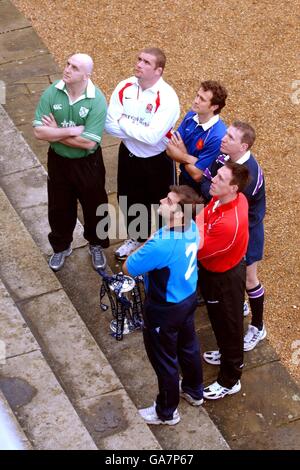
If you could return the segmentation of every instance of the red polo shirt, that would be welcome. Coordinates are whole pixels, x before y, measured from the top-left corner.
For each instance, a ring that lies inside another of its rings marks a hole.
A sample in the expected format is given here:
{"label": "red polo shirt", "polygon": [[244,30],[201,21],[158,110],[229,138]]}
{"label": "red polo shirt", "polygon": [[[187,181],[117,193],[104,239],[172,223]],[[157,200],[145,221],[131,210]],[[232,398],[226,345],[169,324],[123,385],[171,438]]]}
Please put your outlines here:
{"label": "red polo shirt", "polygon": [[247,249],[249,236],[248,227],[248,203],[246,198],[242,193],[238,193],[237,198],[226,204],[220,204],[217,198],[213,197],[209,203],[197,217],[196,222],[204,241],[203,245],[198,252],[198,259],[206,270],[214,272],[224,272],[236,266],[242,259],[245,255]]}

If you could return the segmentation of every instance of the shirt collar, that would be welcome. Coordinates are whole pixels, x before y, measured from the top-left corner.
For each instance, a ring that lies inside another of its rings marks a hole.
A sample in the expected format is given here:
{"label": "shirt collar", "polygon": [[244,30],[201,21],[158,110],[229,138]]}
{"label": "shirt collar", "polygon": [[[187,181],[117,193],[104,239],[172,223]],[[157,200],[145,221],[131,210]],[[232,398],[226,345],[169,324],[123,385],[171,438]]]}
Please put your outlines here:
{"label": "shirt collar", "polygon": [[[142,91],[149,91],[155,93],[157,93],[162,85],[163,79],[161,76],[156,83],[151,87],[144,90]],[[138,78],[134,76],[132,80],[130,80],[136,83],[136,85],[140,87],[138,80]]]}
{"label": "shirt collar", "polygon": [[[89,78],[88,81],[86,89],[84,94],[79,97],[76,101],[83,98],[95,98],[95,86]],[[54,86],[58,89],[65,92],[68,96],[69,96],[67,91],[65,82],[62,80],[61,80]]]}
{"label": "shirt collar", "polygon": [[200,126],[202,126],[203,130],[206,131],[219,121],[219,114],[212,116],[208,121],[204,123],[200,123],[199,120],[198,114],[197,113],[193,116],[193,120]]}
{"label": "shirt collar", "polygon": [[245,154],[236,161],[236,163],[240,164],[244,164],[250,157],[250,150],[248,150]]}
{"label": "shirt collar", "polygon": [[237,197],[233,200],[225,204],[217,204],[219,201],[217,197],[213,197],[212,201],[212,208],[214,208],[213,212],[223,212],[231,209],[237,206],[240,197],[240,193],[237,193]]}

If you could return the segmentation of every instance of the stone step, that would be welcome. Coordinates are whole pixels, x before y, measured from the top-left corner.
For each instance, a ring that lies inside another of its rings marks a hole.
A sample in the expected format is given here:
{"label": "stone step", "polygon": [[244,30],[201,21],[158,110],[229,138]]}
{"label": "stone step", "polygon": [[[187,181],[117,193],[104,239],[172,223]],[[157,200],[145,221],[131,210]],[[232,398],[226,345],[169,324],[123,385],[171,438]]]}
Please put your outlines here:
{"label": "stone step", "polygon": [[[29,395],[33,397],[35,389],[42,387],[38,402],[40,407],[31,399],[29,407],[33,413],[38,413],[36,426],[54,422],[54,407],[46,394],[49,388],[53,396],[62,401],[61,407],[68,406],[64,403],[72,401],[73,418],[62,422],[62,432],[69,440],[65,441],[43,435],[39,428],[35,434],[43,440],[38,442],[37,448],[93,448],[97,447],[103,449],[132,449],[137,447],[143,449],[160,449],[159,445],[151,432],[139,416],[136,409],[113,370],[87,329],[32,239],[2,190],[0,194],[1,223],[0,275],[11,296],[36,339],[33,350],[19,356],[13,353],[1,372],[6,385],[6,379],[17,378],[22,383],[29,384]],[[77,413],[81,418],[82,439],[79,432],[73,436],[73,421],[79,420]],[[12,342],[17,347],[19,343],[16,337]],[[50,367],[55,375],[50,380]]]}
{"label": "stone step", "polygon": [[[41,349],[24,320],[17,306],[0,279],[0,320],[1,342],[4,346],[0,369],[0,388],[19,423],[33,448],[38,449],[88,449],[92,450],[97,448],[95,444],[43,356]],[[30,448],[30,444],[25,441],[24,447]],[[1,196],[1,208],[3,208],[3,200]]]}

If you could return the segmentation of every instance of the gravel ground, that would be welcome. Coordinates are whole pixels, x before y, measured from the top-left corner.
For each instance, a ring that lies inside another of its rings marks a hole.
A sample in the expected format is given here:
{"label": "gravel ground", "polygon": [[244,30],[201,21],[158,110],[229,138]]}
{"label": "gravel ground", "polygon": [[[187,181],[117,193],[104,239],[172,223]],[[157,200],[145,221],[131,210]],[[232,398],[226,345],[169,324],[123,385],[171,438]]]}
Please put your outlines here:
{"label": "gravel ground", "polygon": [[299,3],[287,0],[270,1],[262,0],[181,0],[149,1],[142,4],[136,0],[119,1],[115,0],[84,0],[80,1],[58,0],[14,0],[14,4],[25,14],[62,68],[68,56],[75,52],[86,52],[95,59],[94,81],[105,93],[108,99],[117,82],[131,75],[137,52],[142,48],[153,45],[164,49],[168,58],[165,77],[175,88],[180,98],[182,115],[188,110],[200,81],[206,79],[217,79],[225,84],[229,92],[228,104],[221,114],[227,123],[236,118],[249,121],[257,130],[257,139],[253,151],[264,168],[267,188],[268,208],[266,219],[266,239],[265,258],[260,267],[260,278],[266,289],[266,307],[265,320],[269,339],[296,380],[300,381],[300,303],[299,282],[300,260],[299,237],[299,137],[296,132],[296,123],[300,107],[300,72],[297,68],[299,29]]}

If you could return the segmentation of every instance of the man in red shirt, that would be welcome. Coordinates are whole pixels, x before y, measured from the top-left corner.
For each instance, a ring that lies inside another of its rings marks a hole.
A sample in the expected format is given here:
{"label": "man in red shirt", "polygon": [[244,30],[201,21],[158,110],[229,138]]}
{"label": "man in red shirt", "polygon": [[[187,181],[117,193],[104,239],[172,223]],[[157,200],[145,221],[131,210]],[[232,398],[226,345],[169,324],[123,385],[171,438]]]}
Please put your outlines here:
{"label": "man in red shirt", "polygon": [[219,351],[211,351],[204,353],[205,360],[210,363],[220,365],[220,370],[216,381],[204,389],[203,397],[207,399],[216,399],[239,392],[241,388],[240,380],[243,364],[243,312],[246,272],[245,255],[248,243],[248,203],[246,198],[241,192],[249,182],[249,171],[245,166],[232,162],[227,162],[223,167],[219,169],[211,184],[210,193],[213,197],[196,220],[201,236],[204,241],[203,245],[198,252],[199,270],[199,282],[213,330],[219,347]]}

